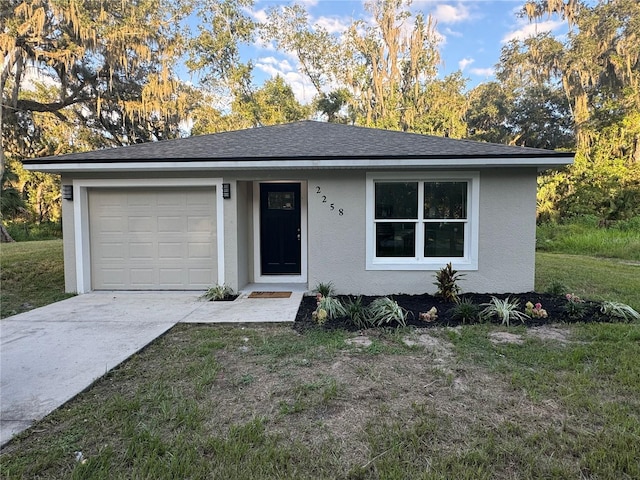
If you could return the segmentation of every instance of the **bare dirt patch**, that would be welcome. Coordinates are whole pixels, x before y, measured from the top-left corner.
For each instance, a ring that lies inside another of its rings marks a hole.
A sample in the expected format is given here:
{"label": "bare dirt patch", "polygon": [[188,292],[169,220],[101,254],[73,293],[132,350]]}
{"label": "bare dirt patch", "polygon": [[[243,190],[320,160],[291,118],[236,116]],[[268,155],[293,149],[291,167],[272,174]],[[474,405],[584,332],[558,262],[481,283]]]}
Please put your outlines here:
{"label": "bare dirt patch", "polygon": [[524,344],[524,339],[522,335],[501,331],[496,332],[490,332],[489,337],[490,341],[495,344],[505,343],[520,344]]}
{"label": "bare dirt patch", "polygon": [[562,329],[551,325],[546,325],[544,326],[530,328],[527,333],[530,337],[531,336],[535,337],[544,341],[554,341],[564,345],[570,342],[569,333],[566,329]]}
{"label": "bare dirt patch", "polygon": [[[547,428],[557,424],[565,415],[558,406],[531,402],[523,392],[515,390],[504,380],[471,363],[461,361],[454,352],[452,344],[443,338],[442,329],[417,330],[399,338],[369,331],[347,337],[342,348],[330,352],[321,346],[298,353],[277,357],[258,353],[259,346],[254,340],[241,344],[250,350],[231,349],[219,350],[215,355],[221,370],[207,393],[212,404],[219,406],[210,412],[209,426],[212,431],[220,432],[235,424],[245,423],[256,417],[266,419],[269,432],[309,445],[330,445],[338,451],[343,463],[352,467],[375,455],[367,441],[367,431],[373,419],[385,418],[386,425],[398,424],[408,428],[427,417],[437,425],[434,441],[439,437],[453,451],[456,445],[462,445],[471,430],[513,422],[533,431],[542,424]],[[402,352],[372,354],[367,350],[374,347],[392,352],[404,348]],[[521,341],[521,337],[507,334],[500,337],[511,341]]]}

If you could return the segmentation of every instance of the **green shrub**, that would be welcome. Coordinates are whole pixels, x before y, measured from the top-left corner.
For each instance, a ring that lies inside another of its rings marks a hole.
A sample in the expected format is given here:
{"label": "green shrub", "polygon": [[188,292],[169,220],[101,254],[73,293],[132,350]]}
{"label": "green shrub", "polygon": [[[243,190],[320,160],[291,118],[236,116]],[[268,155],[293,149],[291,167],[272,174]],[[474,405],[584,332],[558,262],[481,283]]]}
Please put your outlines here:
{"label": "green shrub", "polygon": [[332,297],[328,296],[324,296],[318,295],[318,306],[315,312],[319,312],[320,310],[324,310],[328,319],[333,319],[346,316],[347,312],[339,299]]}
{"label": "green shrub", "polygon": [[335,293],[335,291],[334,286],[332,282],[324,283],[323,284],[322,282],[317,284],[317,285],[313,291],[321,295],[326,298],[327,297],[332,297]]}
{"label": "green shrub", "polygon": [[200,298],[204,300],[211,301],[223,301],[229,299],[235,295],[233,289],[225,284],[221,285],[217,284],[208,289]]}
{"label": "green shrub", "polygon": [[577,296],[573,294],[567,294],[565,298],[567,301],[564,307],[565,312],[570,319],[576,320],[580,320],[584,318],[586,311],[587,306],[585,302]]}
{"label": "green shrub", "polygon": [[501,321],[501,324],[509,326],[513,320],[519,320],[524,323],[528,316],[519,310],[519,302],[517,299],[511,300],[509,296],[503,300],[493,297],[489,304],[482,304],[486,307],[480,312],[480,319],[487,320],[496,317]]}
{"label": "green shrub", "polygon": [[568,289],[566,285],[560,281],[555,279],[550,282],[545,291],[547,293],[553,295],[564,295]]}
{"label": "green shrub", "polygon": [[363,297],[359,296],[355,298],[349,298],[345,303],[344,308],[346,312],[346,315],[355,326],[359,328],[366,328],[369,324],[367,317],[367,311],[362,302],[362,298]]}
{"label": "green shrub", "polygon": [[477,320],[479,316],[480,312],[480,306],[474,303],[468,298],[460,298],[453,307],[449,311],[452,319],[457,321],[461,321],[464,323],[471,323]]}
{"label": "green shrub", "polygon": [[62,238],[62,226],[61,222],[47,222],[37,223],[20,221],[15,221],[13,222],[8,222],[5,224],[7,231],[15,241],[34,241],[58,239]]}
{"label": "green shrub", "polygon": [[406,326],[406,321],[408,313],[405,309],[398,305],[398,303],[389,297],[381,297],[373,301],[367,310],[368,312],[368,316],[373,325],[378,326],[386,325],[395,322],[402,326]]}
{"label": "green shrub", "polygon": [[434,283],[438,288],[436,295],[442,297],[445,301],[452,302],[456,301],[461,290],[457,283],[465,274],[460,274],[452,268],[452,264],[449,263],[436,273],[436,281]]}
{"label": "green shrub", "polygon": [[601,305],[601,312],[609,317],[621,320],[627,322],[640,320],[640,314],[638,312],[628,305],[623,303],[610,301],[604,301]]}

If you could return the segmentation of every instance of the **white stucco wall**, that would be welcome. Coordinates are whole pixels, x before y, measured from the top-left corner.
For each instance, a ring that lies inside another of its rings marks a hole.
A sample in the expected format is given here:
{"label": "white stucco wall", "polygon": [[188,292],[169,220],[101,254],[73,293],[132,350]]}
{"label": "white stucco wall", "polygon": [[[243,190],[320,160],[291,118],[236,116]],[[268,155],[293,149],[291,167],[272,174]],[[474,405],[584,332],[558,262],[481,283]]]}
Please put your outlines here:
{"label": "white stucco wall", "polygon": [[[341,171],[338,176],[334,173],[314,174],[309,179],[309,287],[313,288],[318,282],[333,282],[338,292],[355,294],[434,293],[435,270],[405,271],[366,271],[365,266],[365,172]],[[536,170],[530,169],[495,169],[480,172],[479,253],[478,271],[466,271],[464,280],[459,283],[463,291],[496,293],[529,291],[534,289]],[[319,186],[330,203],[345,210],[341,217],[329,209],[315,192],[315,186]]]}
{"label": "white stucco wall", "polygon": [[[231,199],[223,200],[224,214],[224,281],[236,290],[256,280],[253,269],[255,247],[252,187],[255,181],[307,181],[308,248],[308,286],[310,290],[319,282],[332,282],[339,293],[363,294],[434,293],[435,269],[411,271],[366,270],[365,234],[366,230],[365,205],[366,171],[345,169],[335,171],[285,170],[239,172],[208,172],[200,177],[221,178],[223,182],[231,184]],[[478,270],[464,272],[466,276],[460,285],[464,292],[529,292],[534,287],[535,243],[536,170],[532,168],[500,168],[474,171],[480,171],[479,247]],[[67,291],[76,291],[76,277],[73,202],[63,200],[63,217],[65,268],[65,287]],[[94,174],[75,178],[131,178],[131,174]],[[62,184],[71,184],[72,175],[63,175]],[[139,173],[132,176],[149,179],[149,174]],[[155,177],[170,178],[176,174],[166,173]],[[420,178],[427,178],[427,172]]]}
{"label": "white stucco wall", "polygon": [[[64,267],[65,291],[68,293],[75,293],[77,289],[76,278],[75,244],[74,231],[75,226],[74,221],[74,205],[73,201],[62,199],[62,219],[63,241]],[[61,175],[61,185],[72,185],[72,178],[67,175]]]}

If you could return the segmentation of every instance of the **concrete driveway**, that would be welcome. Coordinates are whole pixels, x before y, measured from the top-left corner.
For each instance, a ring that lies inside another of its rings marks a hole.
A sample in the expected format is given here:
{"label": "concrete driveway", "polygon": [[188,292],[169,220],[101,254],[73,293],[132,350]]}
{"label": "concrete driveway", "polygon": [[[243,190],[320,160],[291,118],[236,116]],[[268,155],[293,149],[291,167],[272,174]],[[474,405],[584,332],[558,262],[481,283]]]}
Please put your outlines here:
{"label": "concrete driveway", "polygon": [[75,297],[37,309],[0,320],[0,446],[90,386],[94,381],[138,351],[179,322],[207,323],[261,321],[293,321],[303,292],[295,292],[288,299],[248,299],[246,292],[234,302],[198,302],[198,292],[95,292]]}

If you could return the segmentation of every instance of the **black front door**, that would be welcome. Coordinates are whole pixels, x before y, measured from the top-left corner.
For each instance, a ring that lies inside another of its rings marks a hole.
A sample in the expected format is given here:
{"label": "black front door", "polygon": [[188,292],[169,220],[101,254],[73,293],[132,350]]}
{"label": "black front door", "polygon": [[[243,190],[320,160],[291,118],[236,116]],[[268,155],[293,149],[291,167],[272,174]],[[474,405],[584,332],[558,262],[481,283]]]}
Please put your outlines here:
{"label": "black front door", "polygon": [[300,183],[265,183],[260,185],[260,198],[261,220],[260,230],[261,260],[261,275],[301,275],[301,224]]}

